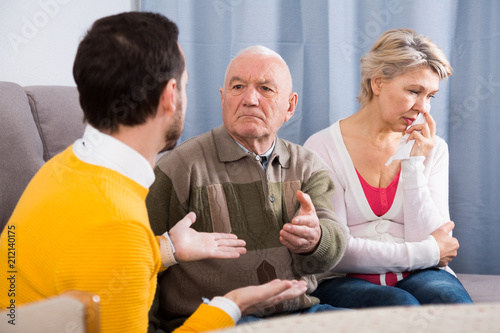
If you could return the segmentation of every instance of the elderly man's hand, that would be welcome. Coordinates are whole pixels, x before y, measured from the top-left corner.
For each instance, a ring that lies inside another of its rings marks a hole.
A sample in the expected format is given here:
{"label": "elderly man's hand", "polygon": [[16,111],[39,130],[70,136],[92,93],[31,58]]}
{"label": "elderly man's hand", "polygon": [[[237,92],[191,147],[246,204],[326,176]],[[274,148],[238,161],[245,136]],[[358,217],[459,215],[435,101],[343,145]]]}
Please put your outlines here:
{"label": "elderly man's hand", "polygon": [[245,245],[245,241],[237,238],[235,234],[221,233],[216,233],[198,232],[190,227],[196,221],[196,216],[192,211],[175,225],[168,233],[171,240],[176,250],[175,257],[177,261],[182,262],[199,260],[211,258],[226,259],[237,258],[242,254],[246,253]]}
{"label": "elderly man's hand", "polygon": [[292,222],[285,224],[280,232],[280,242],[289,249],[292,253],[303,254],[308,254],[313,252],[316,248],[321,238],[321,230],[318,217],[314,206],[309,195],[304,193],[301,191],[297,191],[297,198],[301,206],[298,215],[292,219]]}

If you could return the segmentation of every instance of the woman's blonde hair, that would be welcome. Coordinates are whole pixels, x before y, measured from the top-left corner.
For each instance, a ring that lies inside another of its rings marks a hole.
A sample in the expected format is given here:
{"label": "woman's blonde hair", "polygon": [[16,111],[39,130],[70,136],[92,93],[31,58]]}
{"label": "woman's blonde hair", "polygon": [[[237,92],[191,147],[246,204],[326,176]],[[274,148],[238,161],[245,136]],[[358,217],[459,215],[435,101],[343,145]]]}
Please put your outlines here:
{"label": "woman's blonde hair", "polygon": [[393,29],[385,32],[379,37],[369,52],[362,57],[361,62],[361,83],[360,92],[358,96],[358,101],[362,105],[371,100],[373,96],[373,92],[371,88],[371,82],[372,78],[379,77],[389,80],[422,66],[430,68],[439,75],[440,80],[451,75],[452,69],[443,51],[428,38],[418,34],[414,31],[410,29]]}

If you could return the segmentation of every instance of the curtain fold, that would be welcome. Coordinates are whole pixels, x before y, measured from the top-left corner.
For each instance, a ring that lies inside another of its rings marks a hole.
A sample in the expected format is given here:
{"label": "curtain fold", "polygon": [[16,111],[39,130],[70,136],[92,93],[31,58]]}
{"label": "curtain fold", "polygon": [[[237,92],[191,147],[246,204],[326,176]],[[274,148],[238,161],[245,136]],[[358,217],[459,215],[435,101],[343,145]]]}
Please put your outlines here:
{"label": "curtain fold", "polygon": [[357,1],[329,0],[142,0],[141,10],[162,13],[178,24],[180,31],[179,41],[185,51],[190,79],[188,86],[188,109],[182,141],[216,127],[222,122],[219,89],[222,85],[227,64],[242,49],[250,45],[261,44],[279,52],[288,64],[292,73],[294,89],[300,96],[295,116],[280,129],[279,136],[301,145],[310,135],[355,112],[359,107],[357,100],[360,81],[360,59],[369,49],[381,33],[389,29],[407,27],[427,36],[443,49],[454,70],[454,74],[447,80],[441,82],[439,91],[432,103],[432,112],[437,124],[437,134],[448,142],[450,150],[450,214],[456,225],[454,232],[461,245],[458,256],[450,266],[459,273],[500,274],[500,265],[495,265],[500,254],[500,218],[495,209],[500,202],[499,166],[500,120],[497,111],[500,105],[500,24],[498,18],[500,11],[500,1],[492,0],[475,1],[471,0],[363,0]]}
{"label": "curtain fold", "polygon": [[500,2],[496,1],[480,2],[460,1],[456,14],[457,22],[451,61],[455,71],[450,81],[449,130],[448,142],[450,151],[450,209],[451,217],[457,225],[455,235],[459,239],[461,246],[454,264],[462,271],[500,274],[499,256],[500,252],[500,216],[496,208],[500,204],[499,173],[500,157],[499,153],[500,136],[499,132],[500,118],[498,111],[500,107],[500,25],[497,18],[500,11]]}

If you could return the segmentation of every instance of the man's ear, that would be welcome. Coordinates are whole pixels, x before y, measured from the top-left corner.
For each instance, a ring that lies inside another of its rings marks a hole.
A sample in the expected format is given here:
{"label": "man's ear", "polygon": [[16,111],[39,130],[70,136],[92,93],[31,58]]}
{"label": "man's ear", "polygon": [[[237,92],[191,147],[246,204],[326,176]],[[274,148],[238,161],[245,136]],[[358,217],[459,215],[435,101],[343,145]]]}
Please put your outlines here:
{"label": "man's ear", "polygon": [[220,90],[220,94],[221,108],[223,107],[224,95],[223,89],[225,89],[221,87],[219,90]]}
{"label": "man's ear", "polygon": [[381,77],[373,77],[370,82],[372,91],[374,95],[379,95],[383,84],[383,78]]}
{"label": "man's ear", "polygon": [[177,84],[176,80],[172,77],[167,83],[160,96],[159,109],[160,111],[167,112],[168,115],[172,115],[176,112],[177,100],[177,96],[176,92],[177,88]]}
{"label": "man's ear", "polygon": [[288,102],[289,102],[289,106],[286,114],[285,121],[286,122],[292,117],[296,109],[296,108],[298,101],[298,94],[294,92],[290,93],[290,94]]}

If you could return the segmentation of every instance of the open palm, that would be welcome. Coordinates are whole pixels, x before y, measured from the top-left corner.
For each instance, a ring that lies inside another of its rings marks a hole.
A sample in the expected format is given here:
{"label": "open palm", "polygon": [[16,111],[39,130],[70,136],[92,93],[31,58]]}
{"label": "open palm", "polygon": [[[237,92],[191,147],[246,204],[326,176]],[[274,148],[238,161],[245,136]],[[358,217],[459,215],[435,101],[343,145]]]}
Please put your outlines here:
{"label": "open palm", "polygon": [[244,240],[238,239],[236,235],[227,233],[218,233],[198,232],[190,227],[196,221],[196,216],[192,211],[176,224],[169,232],[169,236],[175,248],[175,257],[177,261],[193,261],[211,258],[226,259],[238,258],[242,254],[246,253],[245,244]]}

